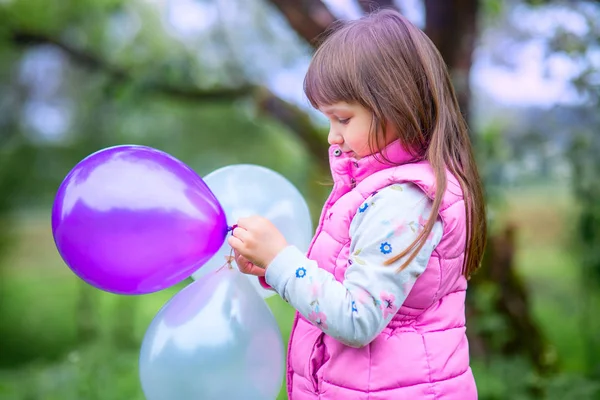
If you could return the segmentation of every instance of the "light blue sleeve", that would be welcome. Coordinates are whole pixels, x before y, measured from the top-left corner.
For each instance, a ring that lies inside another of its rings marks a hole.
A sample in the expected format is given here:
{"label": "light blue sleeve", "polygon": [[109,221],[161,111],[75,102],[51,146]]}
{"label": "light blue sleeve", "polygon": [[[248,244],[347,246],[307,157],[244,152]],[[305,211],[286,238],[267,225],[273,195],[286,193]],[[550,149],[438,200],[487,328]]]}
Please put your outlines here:
{"label": "light blue sleeve", "polygon": [[352,347],[361,347],[370,343],[387,325],[403,303],[419,275],[423,273],[434,249],[441,239],[443,230],[441,220],[437,218],[434,228],[425,245],[411,263],[399,273],[397,268],[404,263],[405,258],[389,266],[384,265],[385,261],[407,248],[417,237],[430,215],[432,202],[418,187],[410,183],[391,185],[372,195],[359,207],[350,227],[351,246],[349,264],[343,282],[338,282],[332,274],[322,269],[295,247],[289,246],[282,251],[267,268],[265,280],[286,301],[327,334]]}

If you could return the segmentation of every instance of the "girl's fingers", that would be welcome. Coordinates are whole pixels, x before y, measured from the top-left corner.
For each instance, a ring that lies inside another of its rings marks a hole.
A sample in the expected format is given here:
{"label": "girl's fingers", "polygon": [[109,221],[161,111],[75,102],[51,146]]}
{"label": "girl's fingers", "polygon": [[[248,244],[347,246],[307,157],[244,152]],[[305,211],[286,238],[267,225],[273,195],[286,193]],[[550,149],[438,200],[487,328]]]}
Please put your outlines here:
{"label": "girl's fingers", "polygon": [[227,240],[229,245],[233,248],[236,253],[240,250],[241,250],[244,244],[242,240],[235,236],[229,236]]}
{"label": "girl's fingers", "polygon": [[256,276],[260,277],[265,275],[265,270],[251,263],[246,264],[246,268],[243,272],[247,274]]}
{"label": "girl's fingers", "polygon": [[232,236],[238,238],[240,241],[245,242],[249,238],[249,234],[248,231],[238,226],[232,232]]}
{"label": "girl's fingers", "polygon": [[236,263],[241,272],[247,274],[258,276],[264,276],[265,270],[255,265],[242,255],[235,251],[235,257]]}

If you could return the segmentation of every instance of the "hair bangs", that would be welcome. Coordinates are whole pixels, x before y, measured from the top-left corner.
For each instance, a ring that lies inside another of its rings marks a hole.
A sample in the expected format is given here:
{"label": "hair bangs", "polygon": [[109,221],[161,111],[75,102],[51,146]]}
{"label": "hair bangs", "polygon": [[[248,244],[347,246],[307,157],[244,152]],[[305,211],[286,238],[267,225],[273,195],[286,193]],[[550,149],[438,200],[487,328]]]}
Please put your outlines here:
{"label": "hair bangs", "polygon": [[358,73],[353,51],[348,51],[353,47],[349,37],[347,27],[342,27],[342,29],[334,32],[315,53],[304,79],[304,92],[313,107],[317,109],[325,105],[331,105],[338,102],[357,103],[362,103],[362,97],[359,91]]}

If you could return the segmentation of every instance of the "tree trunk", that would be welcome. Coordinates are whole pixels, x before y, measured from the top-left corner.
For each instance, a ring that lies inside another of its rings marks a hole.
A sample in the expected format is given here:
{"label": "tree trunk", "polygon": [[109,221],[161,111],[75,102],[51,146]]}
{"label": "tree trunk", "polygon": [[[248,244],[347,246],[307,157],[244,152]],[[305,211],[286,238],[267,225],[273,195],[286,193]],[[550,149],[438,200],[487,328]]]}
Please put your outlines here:
{"label": "tree trunk", "polygon": [[437,47],[448,66],[458,98],[460,108],[468,122],[470,114],[470,72],[472,64],[472,59],[477,33],[477,18],[479,10],[479,0],[425,0],[426,20],[425,32]]}

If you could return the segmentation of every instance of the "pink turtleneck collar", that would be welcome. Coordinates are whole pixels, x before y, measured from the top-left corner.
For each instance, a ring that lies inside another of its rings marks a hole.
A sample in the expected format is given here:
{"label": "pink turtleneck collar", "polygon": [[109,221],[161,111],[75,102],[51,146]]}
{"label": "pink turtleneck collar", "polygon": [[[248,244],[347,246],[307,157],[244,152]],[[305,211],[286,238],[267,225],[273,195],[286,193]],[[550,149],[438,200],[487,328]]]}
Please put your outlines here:
{"label": "pink turtleneck collar", "polygon": [[[378,153],[367,156],[358,160],[353,157],[348,153],[342,152],[339,146],[335,145],[330,146],[329,151],[329,157],[332,176],[335,183],[341,183],[349,185],[353,187],[367,177],[375,172],[394,166],[416,161],[416,158],[407,151],[401,144],[399,139],[390,143]],[[386,162],[386,159],[391,161],[393,164]]]}

